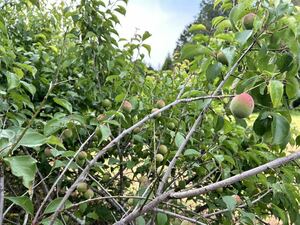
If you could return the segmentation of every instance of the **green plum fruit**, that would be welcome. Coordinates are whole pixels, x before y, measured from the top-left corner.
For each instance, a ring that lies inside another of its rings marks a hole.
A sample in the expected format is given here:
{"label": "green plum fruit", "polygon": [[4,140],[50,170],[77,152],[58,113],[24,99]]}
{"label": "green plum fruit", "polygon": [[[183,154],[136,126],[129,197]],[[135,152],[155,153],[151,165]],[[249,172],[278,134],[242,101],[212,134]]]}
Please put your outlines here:
{"label": "green plum fruit", "polygon": [[256,14],[254,13],[249,13],[243,17],[243,24],[244,28],[249,30],[253,29],[254,20],[256,16]]}

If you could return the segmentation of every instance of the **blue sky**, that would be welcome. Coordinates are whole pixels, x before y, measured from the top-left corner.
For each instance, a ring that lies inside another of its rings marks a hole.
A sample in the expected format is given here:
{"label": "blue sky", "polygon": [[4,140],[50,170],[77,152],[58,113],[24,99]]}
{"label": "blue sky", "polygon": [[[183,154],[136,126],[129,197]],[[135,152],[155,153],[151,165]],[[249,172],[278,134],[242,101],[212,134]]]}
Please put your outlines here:
{"label": "blue sky", "polygon": [[177,40],[186,25],[193,21],[199,10],[199,5],[202,0],[129,0],[127,8],[127,13],[125,17],[121,18],[121,27],[117,28],[121,37],[129,38],[133,36],[137,28],[139,33],[143,33],[145,31],[149,31],[152,35],[152,37],[148,39],[147,44],[150,44],[152,48],[151,57],[145,60],[157,69],[163,62],[168,53],[172,53],[176,45]]}

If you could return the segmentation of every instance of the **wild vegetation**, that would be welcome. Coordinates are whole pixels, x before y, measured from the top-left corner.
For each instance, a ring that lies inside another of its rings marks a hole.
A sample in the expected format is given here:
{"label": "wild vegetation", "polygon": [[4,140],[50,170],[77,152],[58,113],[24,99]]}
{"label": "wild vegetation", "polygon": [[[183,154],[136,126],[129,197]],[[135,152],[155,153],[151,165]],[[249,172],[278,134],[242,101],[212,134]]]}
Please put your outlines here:
{"label": "wild vegetation", "polygon": [[[152,52],[146,40],[151,36],[148,32],[137,34],[128,41],[119,36],[115,27],[126,12],[127,0],[106,1],[98,0],[73,1],[52,6],[43,1],[33,0],[12,0],[0,3],[0,99],[1,123],[0,140],[0,224],[57,224],[159,224],[266,224],[266,218],[275,217],[283,224],[300,224],[299,204],[300,152],[291,153],[286,147],[299,145],[300,139],[293,125],[291,114],[292,108],[298,106],[300,97],[298,75],[300,60],[299,28],[300,8],[289,1],[242,0],[238,1],[216,0],[214,4],[223,14],[212,19],[210,26],[198,23],[190,26],[191,40],[182,47],[173,66],[166,70],[156,71],[148,68],[143,61],[143,52]],[[252,123],[253,113],[257,115]]]}

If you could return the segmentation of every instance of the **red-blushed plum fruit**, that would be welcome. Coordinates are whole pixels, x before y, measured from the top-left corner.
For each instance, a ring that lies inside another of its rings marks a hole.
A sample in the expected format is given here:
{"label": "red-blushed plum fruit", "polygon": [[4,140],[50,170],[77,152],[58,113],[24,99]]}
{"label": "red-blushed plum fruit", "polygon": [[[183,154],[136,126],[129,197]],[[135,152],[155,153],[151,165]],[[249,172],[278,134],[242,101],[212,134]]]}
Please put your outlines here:
{"label": "red-blushed plum fruit", "polygon": [[225,55],[222,51],[221,51],[217,53],[217,61],[225,65],[228,65],[228,61]]}
{"label": "red-blushed plum fruit", "polygon": [[159,148],[159,153],[161,153],[163,155],[167,154],[168,150],[167,146],[165,145],[160,145]]}
{"label": "red-blushed plum fruit", "polygon": [[125,100],[122,105],[122,108],[125,112],[130,113],[132,110],[132,105],[129,101]]}
{"label": "red-blushed plum fruit", "polygon": [[84,151],[83,151],[79,152],[79,154],[77,156],[79,160],[85,160],[87,157],[87,153]]}
{"label": "red-blushed plum fruit", "polygon": [[84,194],[84,196],[86,199],[90,199],[94,197],[94,191],[92,189],[88,189]]}
{"label": "red-blushed plum fruit", "polygon": [[156,160],[157,162],[161,162],[165,159],[164,158],[162,154],[157,154],[156,156]]}
{"label": "red-blushed plum fruit", "polygon": [[106,115],[104,114],[99,114],[97,118],[97,121],[100,122],[104,121],[106,119]]}
{"label": "red-blushed plum fruit", "polygon": [[[158,108],[153,108],[151,112],[152,113],[153,113],[159,110]],[[161,113],[159,113],[154,117],[157,118],[161,117]]]}
{"label": "red-blushed plum fruit", "polygon": [[87,183],[83,182],[80,182],[77,186],[77,188],[78,192],[82,192],[80,193],[86,192],[88,187]]}
{"label": "red-blushed plum fruit", "polygon": [[232,197],[234,198],[238,205],[242,204],[242,200],[239,195],[233,195]]}
{"label": "red-blushed plum fruit", "polygon": [[249,30],[253,29],[253,25],[256,14],[254,13],[249,13],[243,17],[243,24],[245,28]]}
{"label": "red-blushed plum fruit", "polygon": [[252,97],[252,96],[247,93],[241,93],[243,94],[236,95],[231,101],[230,106],[230,110],[234,116],[241,119],[241,118],[245,118],[252,114],[252,113],[254,109],[254,101]]}
{"label": "red-blushed plum fruit", "polygon": [[162,108],[166,105],[164,101],[165,100],[159,100],[156,102],[156,106],[159,108]]}

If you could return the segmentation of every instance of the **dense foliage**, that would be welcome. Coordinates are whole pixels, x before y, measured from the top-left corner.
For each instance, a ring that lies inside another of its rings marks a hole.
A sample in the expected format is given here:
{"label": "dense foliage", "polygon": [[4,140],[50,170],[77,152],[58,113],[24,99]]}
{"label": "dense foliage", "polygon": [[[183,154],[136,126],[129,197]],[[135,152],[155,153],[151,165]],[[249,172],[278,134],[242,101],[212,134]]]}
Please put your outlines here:
{"label": "dense foliage", "polygon": [[[287,1],[269,1],[243,0],[234,2],[217,0],[214,4],[230,16],[218,16],[212,19],[212,32],[203,33],[207,28],[202,24],[194,24],[189,31],[194,32],[193,41],[183,46],[178,61],[171,70],[156,72],[148,69],[143,62],[142,48],[151,51],[150,46],[146,44],[149,33],[137,34],[130,40],[120,38],[115,28],[126,11],[127,0],[106,1],[98,0],[84,0],[50,6],[39,0],[17,0],[0,3],[0,109],[1,113],[0,152],[0,224],[4,213],[3,224],[54,224],[84,224],[112,224],[123,219],[119,224],[132,223],[145,224],[151,221],[159,225],[179,224],[184,220],[199,224],[264,224],[266,219],[273,215],[286,224],[300,224],[299,203],[300,199],[299,190],[300,169],[296,157],[275,161],[280,164],[289,163],[276,169],[270,164],[258,172],[230,183],[219,183],[221,181],[289,154],[286,146],[298,144],[300,139],[290,125],[292,121],[290,113],[293,102],[300,97],[298,78],[300,62],[300,27],[300,8]],[[239,119],[232,116],[229,107],[232,95],[247,92],[254,98],[257,117],[253,123],[249,118]],[[255,13],[253,29],[245,29],[243,17],[250,12]],[[216,183],[198,194],[191,195],[186,191]]]}

